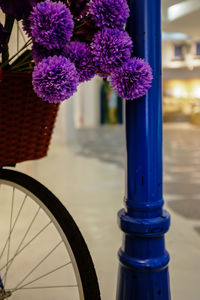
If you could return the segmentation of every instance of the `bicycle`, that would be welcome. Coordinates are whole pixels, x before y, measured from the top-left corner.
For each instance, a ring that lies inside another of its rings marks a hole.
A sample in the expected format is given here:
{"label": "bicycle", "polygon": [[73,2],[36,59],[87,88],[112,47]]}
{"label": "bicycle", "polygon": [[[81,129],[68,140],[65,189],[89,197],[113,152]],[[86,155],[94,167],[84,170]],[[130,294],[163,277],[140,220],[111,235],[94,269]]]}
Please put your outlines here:
{"label": "bicycle", "polygon": [[[17,300],[23,298],[42,300],[68,299],[93,300],[100,300],[100,295],[97,278],[93,263],[87,246],[78,228],[70,214],[54,194],[38,181],[23,173],[2,167],[0,170],[0,191],[1,207],[3,214],[0,220],[0,232],[2,248],[0,254],[0,300],[6,299],[10,297]],[[7,228],[4,224],[7,218],[8,220]]]}

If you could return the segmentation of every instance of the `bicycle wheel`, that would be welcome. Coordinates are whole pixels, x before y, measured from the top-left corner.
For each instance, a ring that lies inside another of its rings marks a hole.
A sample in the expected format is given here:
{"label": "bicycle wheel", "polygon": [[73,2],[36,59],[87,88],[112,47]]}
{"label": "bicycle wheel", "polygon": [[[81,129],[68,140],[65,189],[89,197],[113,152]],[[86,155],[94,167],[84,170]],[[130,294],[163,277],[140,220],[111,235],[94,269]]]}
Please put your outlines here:
{"label": "bicycle wheel", "polygon": [[22,173],[8,169],[1,169],[0,172],[0,236],[1,240],[0,257],[0,300],[10,297],[16,300],[28,299],[31,300],[53,300],[62,299],[75,300],[79,299],[90,300],[100,300],[100,294],[96,275],[92,260],[85,242],[77,226],[69,213],[56,197],[45,187],[40,183],[32,178]]}

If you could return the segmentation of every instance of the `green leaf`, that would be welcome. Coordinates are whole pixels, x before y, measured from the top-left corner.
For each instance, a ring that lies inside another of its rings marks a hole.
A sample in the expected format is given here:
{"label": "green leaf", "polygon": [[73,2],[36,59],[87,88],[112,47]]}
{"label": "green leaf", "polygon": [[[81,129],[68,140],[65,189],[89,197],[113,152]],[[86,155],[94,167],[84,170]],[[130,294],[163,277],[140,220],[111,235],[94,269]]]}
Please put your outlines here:
{"label": "green leaf", "polygon": [[32,61],[32,51],[28,49],[22,53],[11,65],[11,68],[16,67],[14,66],[20,65],[26,62],[29,63]]}

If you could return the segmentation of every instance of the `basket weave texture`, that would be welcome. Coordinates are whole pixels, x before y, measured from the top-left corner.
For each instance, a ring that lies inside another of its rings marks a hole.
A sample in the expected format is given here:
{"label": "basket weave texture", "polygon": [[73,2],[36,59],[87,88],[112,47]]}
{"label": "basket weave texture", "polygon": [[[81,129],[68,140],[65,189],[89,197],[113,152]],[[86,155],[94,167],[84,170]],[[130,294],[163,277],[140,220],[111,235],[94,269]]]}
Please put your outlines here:
{"label": "basket weave texture", "polygon": [[0,166],[12,165],[23,161],[37,159],[46,156],[58,110],[58,104],[51,104],[43,101],[37,97],[33,90],[32,83],[32,74],[30,73],[13,72],[3,71],[0,86]]}

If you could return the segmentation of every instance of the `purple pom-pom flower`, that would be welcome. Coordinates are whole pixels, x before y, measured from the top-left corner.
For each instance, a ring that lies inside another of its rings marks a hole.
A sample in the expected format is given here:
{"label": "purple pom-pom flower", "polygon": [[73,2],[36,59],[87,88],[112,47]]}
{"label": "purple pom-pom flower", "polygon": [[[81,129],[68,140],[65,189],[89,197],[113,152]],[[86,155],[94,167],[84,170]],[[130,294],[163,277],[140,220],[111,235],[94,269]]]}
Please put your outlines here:
{"label": "purple pom-pom flower", "polygon": [[98,27],[106,27],[123,29],[124,26],[128,17],[129,17],[129,8],[126,0],[91,0],[89,3],[89,11],[91,14],[93,19],[95,20]]}
{"label": "purple pom-pom flower", "polygon": [[91,51],[93,56],[93,60],[96,66],[98,72],[103,73],[110,73],[113,69],[122,65],[126,61],[130,58],[132,50],[132,41],[130,37],[126,31],[115,29],[105,28],[102,30],[97,32],[94,37],[91,44]]}
{"label": "purple pom-pom flower", "polygon": [[7,31],[6,30],[0,22],[0,54],[3,50],[3,47],[7,37]]}
{"label": "purple pom-pom flower", "polygon": [[152,81],[153,77],[152,74],[152,70],[149,64],[142,59],[133,57],[129,60],[123,64],[120,68],[115,69],[111,74],[110,79],[111,86],[116,90],[119,96],[128,100],[131,100],[145,95],[148,91],[148,90],[151,86]]}
{"label": "purple pom-pom flower", "polygon": [[95,73],[95,67],[93,63],[90,47],[85,43],[84,42],[74,41],[67,45],[65,49],[65,56],[70,59],[70,61],[74,63],[76,67],[79,77],[79,82],[83,82],[89,80],[94,77]]}
{"label": "purple pom-pom flower", "polygon": [[74,25],[73,18],[71,14],[69,9],[67,8],[65,4],[60,1],[58,2],[54,2],[48,0],[39,3],[34,7],[29,19],[31,23],[31,33],[34,41],[50,50],[63,48],[70,39],[72,37]]}
{"label": "purple pom-pom flower", "polygon": [[77,91],[78,79],[78,75],[74,64],[68,59],[62,56],[56,56],[45,58],[34,68],[33,75],[33,86],[34,90],[40,98],[41,97],[44,101],[46,101],[53,103],[57,103],[69,98],[73,93]]}

